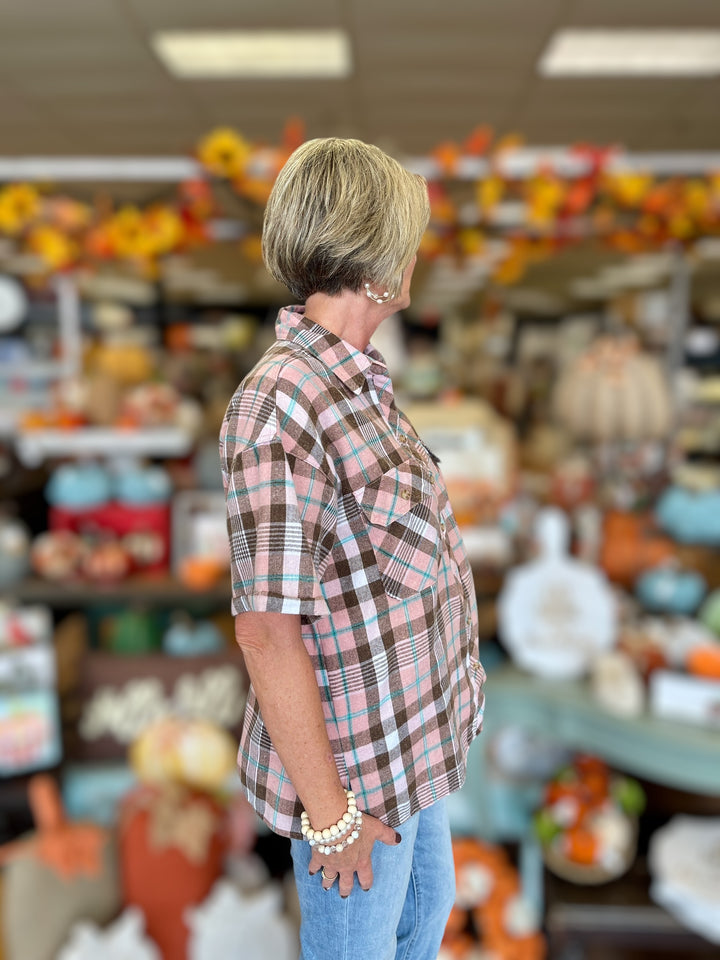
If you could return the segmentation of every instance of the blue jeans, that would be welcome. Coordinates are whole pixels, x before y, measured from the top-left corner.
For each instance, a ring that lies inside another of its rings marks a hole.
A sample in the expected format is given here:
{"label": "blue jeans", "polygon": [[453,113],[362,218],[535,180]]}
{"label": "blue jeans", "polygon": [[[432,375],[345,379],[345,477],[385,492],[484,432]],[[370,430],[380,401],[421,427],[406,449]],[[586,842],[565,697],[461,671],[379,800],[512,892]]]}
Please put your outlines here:
{"label": "blue jeans", "polygon": [[309,876],[310,846],[303,840],[290,841],[301,913],[301,960],[436,960],[444,930],[455,896],[455,878],[449,821],[445,802],[441,801],[415,815],[398,829],[403,841],[395,847],[376,842],[372,850],[373,886],[368,892],[361,890],[356,877],[352,892],[347,899],[341,899],[336,883],[328,891],[322,890],[320,874]]}

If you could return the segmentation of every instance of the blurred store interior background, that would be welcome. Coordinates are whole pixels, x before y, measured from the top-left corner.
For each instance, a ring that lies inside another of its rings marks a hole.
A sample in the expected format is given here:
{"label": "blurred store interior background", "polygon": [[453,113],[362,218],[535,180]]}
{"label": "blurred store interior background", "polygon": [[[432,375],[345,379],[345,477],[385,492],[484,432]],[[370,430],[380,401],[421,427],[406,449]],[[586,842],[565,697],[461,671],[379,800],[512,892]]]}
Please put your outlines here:
{"label": "blurred store interior background", "polygon": [[0,846],[0,956],[10,960],[289,958],[297,956],[297,916],[286,845],[261,827],[240,794],[233,761],[248,681],[233,639],[223,496],[217,453],[218,427],[235,386],[273,340],[276,310],[293,299],[265,273],[259,251],[263,208],[277,172],[296,145],[316,136],[354,137],[376,144],[427,179],[433,214],[419,253],[410,306],[377,333],[403,407],[440,460],[476,576],[488,704],[485,734],[471,748],[467,785],[452,800],[459,895],[440,958],[636,960],[720,956],[720,5],[712,0],[262,0],[55,0],[1,0],[0,5]]}

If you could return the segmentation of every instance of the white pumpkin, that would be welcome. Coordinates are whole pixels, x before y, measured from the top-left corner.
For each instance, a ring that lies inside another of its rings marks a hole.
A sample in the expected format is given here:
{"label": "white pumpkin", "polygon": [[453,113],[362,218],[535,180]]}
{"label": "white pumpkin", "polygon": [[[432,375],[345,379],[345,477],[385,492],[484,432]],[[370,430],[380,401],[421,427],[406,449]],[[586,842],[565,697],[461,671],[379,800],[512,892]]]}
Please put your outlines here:
{"label": "white pumpkin", "polygon": [[559,380],[554,397],[554,407],[557,418],[575,438],[599,442],[619,440],[663,439],[672,427],[672,408],[670,394],[662,366],[656,358],[641,351],[635,339],[606,336],[599,339],[564,371]]}

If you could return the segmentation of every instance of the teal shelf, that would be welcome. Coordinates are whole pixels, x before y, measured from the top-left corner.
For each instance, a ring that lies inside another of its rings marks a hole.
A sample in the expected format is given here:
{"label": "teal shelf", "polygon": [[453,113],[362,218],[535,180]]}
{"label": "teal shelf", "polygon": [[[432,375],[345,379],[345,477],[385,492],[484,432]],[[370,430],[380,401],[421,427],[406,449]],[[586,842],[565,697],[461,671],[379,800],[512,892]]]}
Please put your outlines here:
{"label": "teal shelf", "polygon": [[490,758],[489,743],[494,733],[511,725],[530,730],[576,751],[596,754],[626,773],[667,786],[705,795],[720,796],[720,731],[647,716],[624,718],[609,714],[596,703],[587,682],[548,681],[530,675],[507,663],[495,667],[488,663],[484,728],[469,750],[466,786],[450,798],[451,825],[457,834],[473,834],[498,842],[518,842],[522,883],[525,896],[542,913],[544,901],[543,859],[541,849],[532,831],[531,818],[542,798],[542,783],[530,779],[521,783],[501,775]]}
{"label": "teal shelf", "polygon": [[504,665],[489,672],[486,687],[485,734],[511,724],[538,731],[576,750],[594,753],[626,772],[668,786],[706,795],[720,795],[720,731],[645,715],[635,718],[625,718],[610,714],[597,705],[586,682],[550,681],[531,676],[510,665]]}

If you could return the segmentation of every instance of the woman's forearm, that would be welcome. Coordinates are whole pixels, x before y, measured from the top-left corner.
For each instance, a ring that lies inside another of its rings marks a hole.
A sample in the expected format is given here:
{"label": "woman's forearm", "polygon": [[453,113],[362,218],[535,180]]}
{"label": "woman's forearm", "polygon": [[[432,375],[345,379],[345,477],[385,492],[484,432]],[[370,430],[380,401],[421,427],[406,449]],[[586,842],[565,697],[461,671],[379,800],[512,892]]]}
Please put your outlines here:
{"label": "woman's forearm", "polygon": [[313,825],[319,829],[337,821],[346,808],[345,789],[340,780],[326,730],[320,695],[311,661],[302,640],[299,615],[248,612],[237,615],[235,622],[236,639],[243,652],[247,669],[266,729],[289,777]]}

